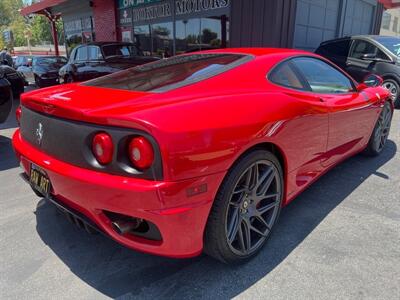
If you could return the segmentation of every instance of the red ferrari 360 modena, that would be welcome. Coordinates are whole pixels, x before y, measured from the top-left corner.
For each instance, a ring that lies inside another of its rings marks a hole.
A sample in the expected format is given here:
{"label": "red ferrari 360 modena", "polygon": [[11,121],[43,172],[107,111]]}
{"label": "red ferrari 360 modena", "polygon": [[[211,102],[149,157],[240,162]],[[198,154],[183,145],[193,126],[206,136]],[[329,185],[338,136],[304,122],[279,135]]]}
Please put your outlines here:
{"label": "red ferrari 360 modena", "polygon": [[127,247],[153,254],[184,258],[199,255],[203,250],[208,254],[227,263],[242,261],[255,255],[266,242],[279,215],[280,210],[326,171],[345,159],[362,151],[370,155],[378,155],[384,147],[390,130],[393,107],[388,91],[380,87],[381,79],[371,74],[360,85],[332,63],[315,54],[296,50],[295,49],[227,49],[186,54],[140,66],[82,83],[46,88],[23,94],[17,115],[20,125],[13,138],[13,144],[26,178],[36,193],[52,202],[78,225],[90,231],[97,229]]}

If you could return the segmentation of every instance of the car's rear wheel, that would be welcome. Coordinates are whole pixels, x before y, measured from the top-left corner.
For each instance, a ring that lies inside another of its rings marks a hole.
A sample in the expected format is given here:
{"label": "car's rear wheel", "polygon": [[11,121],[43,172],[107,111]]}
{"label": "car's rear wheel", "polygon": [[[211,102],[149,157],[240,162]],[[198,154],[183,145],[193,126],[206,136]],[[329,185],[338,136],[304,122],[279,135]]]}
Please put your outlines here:
{"label": "car's rear wheel", "polygon": [[383,82],[382,86],[387,89],[390,93],[391,97],[395,104],[396,109],[397,108],[400,108],[400,86],[395,80],[391,79],[387,79]]}
{"label": "car's rear wheel", "polygon": [[367,147],[364,153],[370,156],[376,156],[380,154],[384,148],[388,138],[390,132],[392,116],[392,109],[390,103],[386,102],[377,121]]}
{"label": "car's rear wheel", "polygon": [[282,169],[278,160],[272,153],[262,150],[256,150],[242,157],[229,172],[219,190],[213,205],[206,228],[205,237],[205,253],[225,263],[235,263],[245,261],[257,254],[266,242],[279,215],[280,211],[283,193],[283,178]]}

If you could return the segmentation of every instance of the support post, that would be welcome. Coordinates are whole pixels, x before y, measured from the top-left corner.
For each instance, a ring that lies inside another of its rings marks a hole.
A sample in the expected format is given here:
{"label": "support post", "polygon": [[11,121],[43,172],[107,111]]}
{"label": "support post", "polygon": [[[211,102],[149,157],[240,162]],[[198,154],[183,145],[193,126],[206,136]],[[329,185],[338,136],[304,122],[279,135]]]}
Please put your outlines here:
{"label": "support post", "polygon": [[50,21],[52,30],[53,39],[55,50],[55,55],[58,56],[59,56],[59,53],[58,38],[56,24],[56,22],[54,18],[53,17]]}
{"label": "support post", "polygon": [[59,51],[58,38],[56,25],[56,21],[59,19],[60,15],[52,15],[50,11],[46,9],[45,9],[42,14],[45,15],[48,19],[50,23],[52,32],[54,46],[55,48],[55,55],[58,56],[59,56]]}

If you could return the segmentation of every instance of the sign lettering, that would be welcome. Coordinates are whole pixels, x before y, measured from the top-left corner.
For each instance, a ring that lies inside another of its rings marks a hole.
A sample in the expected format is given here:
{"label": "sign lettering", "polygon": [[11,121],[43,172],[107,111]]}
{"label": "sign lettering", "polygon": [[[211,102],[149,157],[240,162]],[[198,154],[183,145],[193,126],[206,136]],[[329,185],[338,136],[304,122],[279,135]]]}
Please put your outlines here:
{"label": "sign lettering", "polygon": [[163,0],[119,0],[119,5],[117,6],[121,9],[132,7],[137,7],[141,5],[150,4],[162,1]]}

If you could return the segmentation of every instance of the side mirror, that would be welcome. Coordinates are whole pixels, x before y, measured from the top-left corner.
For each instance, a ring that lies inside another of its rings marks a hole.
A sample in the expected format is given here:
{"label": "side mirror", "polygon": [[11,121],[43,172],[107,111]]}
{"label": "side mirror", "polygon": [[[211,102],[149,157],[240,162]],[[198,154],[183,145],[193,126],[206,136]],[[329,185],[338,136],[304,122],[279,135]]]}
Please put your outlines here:
{"label": "side mirror", "polygon": [[363,54],[361,57],[362,60],[367,60],[372,61],[376,59],[376,55],[373,53],[366,53],[368,54]]}
{"label": "side mirror", "polygon": [[377,87],[382,85],[383,81],[383,79],[379,76],[375,74],[368,74],[364,79],[362,83],[358,86],[358,90],[362,90],[366,88],[373,87]]}

